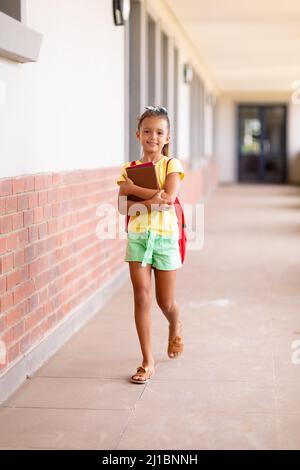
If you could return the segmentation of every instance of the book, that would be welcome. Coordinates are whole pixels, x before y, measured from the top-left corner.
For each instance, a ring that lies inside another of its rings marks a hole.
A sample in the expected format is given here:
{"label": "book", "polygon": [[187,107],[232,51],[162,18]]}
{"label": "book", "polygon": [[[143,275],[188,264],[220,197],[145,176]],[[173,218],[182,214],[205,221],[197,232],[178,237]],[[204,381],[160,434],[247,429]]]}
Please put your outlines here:
{"label": "book", "polygon": [[[152,162],[149,162],[141,164],[126,167],[126,171],[128,176],[137,186],[143,187],[149,189],[155,189],[159,190],[160,189],[155,169],[155,164]],[[133,195],[129,195],[127,200],[140,201],[144,199]]]}

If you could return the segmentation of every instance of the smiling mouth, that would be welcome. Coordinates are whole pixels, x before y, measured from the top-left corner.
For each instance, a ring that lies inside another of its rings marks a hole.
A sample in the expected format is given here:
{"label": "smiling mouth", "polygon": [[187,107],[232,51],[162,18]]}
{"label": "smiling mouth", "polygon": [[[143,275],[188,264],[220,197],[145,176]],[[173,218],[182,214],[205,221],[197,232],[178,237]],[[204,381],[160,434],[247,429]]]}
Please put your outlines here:
{"label": "smiling mouth", "polygon": [[147,142],[148,144],[153,145],[159,145],[157,143],[153,142]]}

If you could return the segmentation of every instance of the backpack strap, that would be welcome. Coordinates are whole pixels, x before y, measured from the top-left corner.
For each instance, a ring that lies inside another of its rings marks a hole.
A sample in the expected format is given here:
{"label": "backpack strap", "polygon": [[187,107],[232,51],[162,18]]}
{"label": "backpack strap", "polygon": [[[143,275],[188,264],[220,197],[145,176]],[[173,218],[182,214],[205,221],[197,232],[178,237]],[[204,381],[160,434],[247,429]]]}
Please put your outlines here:
{"label": "backpack strap", "polygon": [[[183,209],[181,205],[178,197],[177,196],[174,202],[175,210],[177,218],[179,230],[179,239],[178,241],[179,245],[179,249],[181,257],[182,263],[184,262],[186,250],[186,244],[187,240],[186,233],[186,226],[184,214]],[[172,157],[168,159],[166,167],[166,176],[167,178],[168,165],[170,161],[171,161],[173,157]]]}
{"label": "backpack strap", "polygon": [[166,178],[167,176],[169,162],[175,157],[172,157],[168,159],[166,166]]}

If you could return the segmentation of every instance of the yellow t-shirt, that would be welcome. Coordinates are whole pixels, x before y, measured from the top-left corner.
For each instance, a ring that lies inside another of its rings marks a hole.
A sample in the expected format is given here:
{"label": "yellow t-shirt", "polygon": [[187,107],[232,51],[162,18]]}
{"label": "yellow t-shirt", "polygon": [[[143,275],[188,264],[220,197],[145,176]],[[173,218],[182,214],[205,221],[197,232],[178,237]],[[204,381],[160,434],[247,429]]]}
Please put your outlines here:
{"label": "yellow t-shirt", "polygon": [[[128,231],[138,233],[150,230],[160,235],[175,235],[179,233],[177,218],[174,205],[171,210],[163,211],[153,211],[150,213],[142,213],[136,216],[131,216],[128,225]],[[160,189],[164,188],[166,177],[166,168],[169,157],[163,156],[155,165],[155,169]],[[180,173],[180,179],[183,180],[185,175],[183,167],[180,161],[176,158],[172,158],[168,166],[168,174],[175,172]],[[119,183],[126,180],[122,175],[124,174],[127,167],[130,166],[131,162],[126,162],[121,169],[120,175],[116,182]],[[142,164],[141,160],[137,160],[135,164]]]}

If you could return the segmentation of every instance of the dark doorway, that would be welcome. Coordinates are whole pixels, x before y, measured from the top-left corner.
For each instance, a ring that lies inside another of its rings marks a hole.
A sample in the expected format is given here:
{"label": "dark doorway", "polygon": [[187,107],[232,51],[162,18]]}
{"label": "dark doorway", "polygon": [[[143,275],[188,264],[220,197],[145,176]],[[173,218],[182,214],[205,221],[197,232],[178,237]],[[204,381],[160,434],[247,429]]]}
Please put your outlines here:
{"label": "dark doorway", "polygon": [[245,105],[238,106],[238,180],[241,182],[284,183],[286,182],[286,105],[277,104],[269,105]]}

